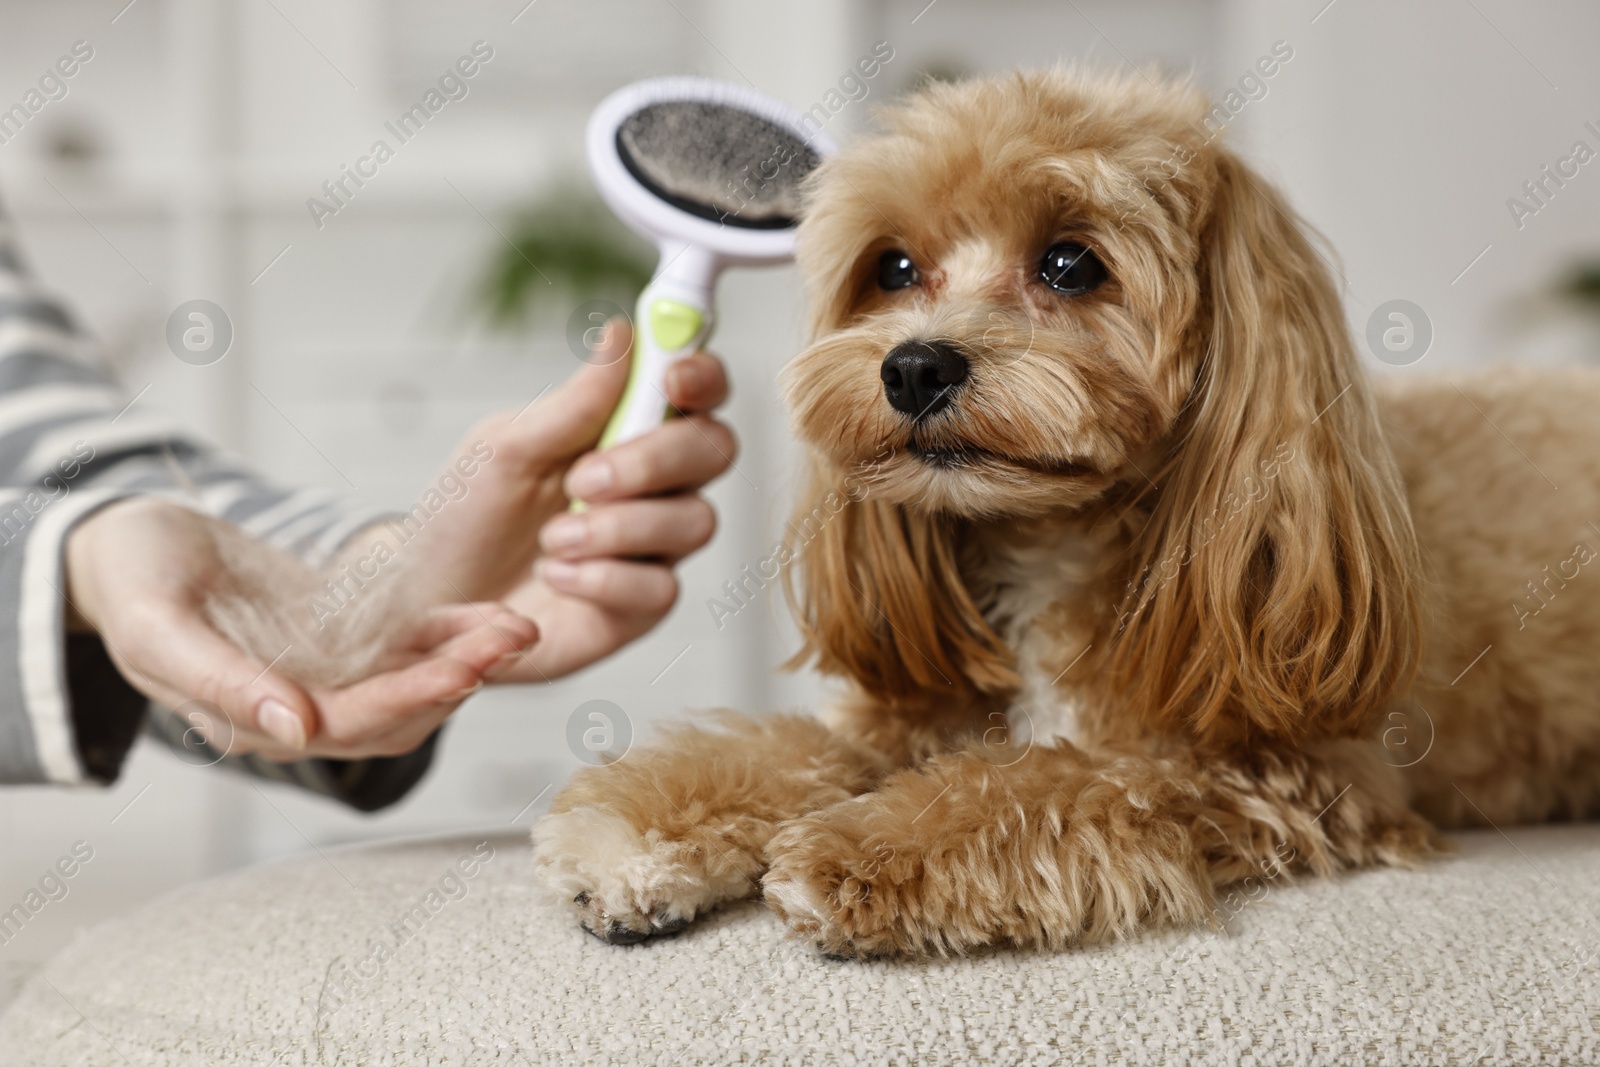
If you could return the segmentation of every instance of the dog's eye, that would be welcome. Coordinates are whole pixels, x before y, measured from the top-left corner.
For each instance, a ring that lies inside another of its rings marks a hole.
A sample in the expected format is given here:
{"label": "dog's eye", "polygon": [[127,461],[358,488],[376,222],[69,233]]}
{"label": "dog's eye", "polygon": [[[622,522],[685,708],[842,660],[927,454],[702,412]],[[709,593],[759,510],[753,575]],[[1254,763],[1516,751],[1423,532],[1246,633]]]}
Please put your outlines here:
{"label": "dog's eye", "polygon": [[884,290],[898,290],[918,284],[920,280],[920,275],[912,259],[903,251],[893,249],[884,252],[879,258],[877,277],[879,287]]}
{"label": "dog's eye", "polygon": [[1055,243],[1045,251],[1040,266],[1040,278],[1054,290],[1067,295],[1081,295],[1094,289],[1107,280],[1108,272],[1096,254],[1081,244],[1071,241]]}

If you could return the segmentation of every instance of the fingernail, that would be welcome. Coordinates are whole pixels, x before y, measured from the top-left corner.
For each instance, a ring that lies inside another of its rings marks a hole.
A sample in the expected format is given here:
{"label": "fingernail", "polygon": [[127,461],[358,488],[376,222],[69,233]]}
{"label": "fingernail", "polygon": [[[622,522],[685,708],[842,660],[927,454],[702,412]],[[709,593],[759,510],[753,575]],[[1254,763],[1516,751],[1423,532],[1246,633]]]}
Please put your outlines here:
{"label": "fingernail", "polygon": [[563,515],[549,522],[544,529],[542,539],[546,547],[552,550],[572,548],[580,545],[588,538],[588,521],[579,515]]}
{"label": "fingernail", "polygon": [[526,654],[521,651],[505,653],[487,667],[483,672],[483,677],[489,681],[497,681],[513,668]]}
{"label": "fingernail", "polygon": [[537,643],[541,635],[541,631],[535,620],[519,614],[514,616],[519,625],[512,629],[525,631],[527,636],[519,642],[519,648],[525,649]]}
{"label": "fingernail", "polygon": [[698,364],[687,360],[678,363],[669,368],[668,375],[670,380],[668,386],[670,392],[680,396],[684,394],[696,394],[706,386],[706,375]]}
{"label": "fingernail", "polygon": [[545,578],[553,584],[560,585],[570,585],[575,581],[579,571],[578,565],[567,561],[548,559],[542,562],[541,566]]}
{"label": "fingernail", "polygon": [[615,476],[612,466],[607,460],[595,459],[580,464],[574,469],[569,482],[569,490],[572,495],[580,499],[586,499],[590,496],[607,491],[614,484]]}
{"label": "fingernail", "polygon": [[258,706],[257,717],[258,726],[267,734],[281,743],[298,750],[305,749],[307,741],[306,734],[302,721],[289,707],[274,699],[268,698]]}
{"label": "fingernail", "polygon": [[450,699],[455,702],[461,701],[472,695],[482,688],[483,682],[481,681],[455,692]]}
{"label": "fingernail", "polygon": [[525,657],[525,652],[521,650],[504,653],[499,657],[483,672],[485,677],[491,679],[495,678],[512,668]]}

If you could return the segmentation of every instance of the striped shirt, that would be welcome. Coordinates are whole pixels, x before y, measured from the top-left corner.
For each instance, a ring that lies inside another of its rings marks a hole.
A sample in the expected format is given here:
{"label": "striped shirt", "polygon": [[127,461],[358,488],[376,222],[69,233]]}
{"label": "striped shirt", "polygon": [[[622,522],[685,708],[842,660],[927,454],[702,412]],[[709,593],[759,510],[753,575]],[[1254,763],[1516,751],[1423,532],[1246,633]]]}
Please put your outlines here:
{"label": "striped shirt", "polygon": [[65,541],[78,522],[111,502],[134,496],[164,496],[233,523],[263,541],[284,548],[315,566],[326,562],[351,535],[382,516],[324,490],[289,490],[273,486],[243,464],[173,423],[140,413],[102,365],[95,345],[78,329],[64,307],[44,294],[23,268],[9,221],[0,212],[0,783],[108,783],[114,781],[140,729],[180,750],[188,762],[217,763],[260,776],[296,784],[368,811],[394,802],[419,780],[431,761],[434,739],[407,756],[361,760],[308,759],[285,764],[208,749],[187,721],[168,709],[153,707],[119,674],[98,635],[66,633]]}

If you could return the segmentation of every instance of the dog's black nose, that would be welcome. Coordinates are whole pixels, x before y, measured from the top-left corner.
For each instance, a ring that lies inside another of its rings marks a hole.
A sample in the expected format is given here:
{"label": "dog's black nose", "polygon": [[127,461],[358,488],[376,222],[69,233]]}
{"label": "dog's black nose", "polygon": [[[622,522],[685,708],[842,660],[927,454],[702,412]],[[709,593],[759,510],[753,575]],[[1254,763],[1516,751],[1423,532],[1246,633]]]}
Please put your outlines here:
{"label": "dog's black nose", "polygon": [[942,341],[913,341],[899,345],[891,351],[882,363],[880,374],[888,401],[896,409],[917,419],[931,416],[947,406],[955,389],[969,376],[969,361],[954,346]]}

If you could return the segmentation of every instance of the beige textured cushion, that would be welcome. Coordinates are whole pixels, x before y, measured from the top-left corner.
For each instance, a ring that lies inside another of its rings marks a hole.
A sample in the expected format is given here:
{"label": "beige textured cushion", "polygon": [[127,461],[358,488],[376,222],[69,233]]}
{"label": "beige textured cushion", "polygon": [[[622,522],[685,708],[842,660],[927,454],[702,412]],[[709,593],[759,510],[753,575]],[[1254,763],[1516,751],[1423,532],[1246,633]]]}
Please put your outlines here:
{"label": "beige textured cushion", "polygon": [[496,838],[474,858],[473,838],[334,852],[226,876],[176,893],[87,934],[33,978],[0,1023],[0,1064],[88,1067],[158,1064],[793,1064],[1600,1063],[1594,959],[1600,947],[1600,827],[1548,827],[1462,835],[1463,855],[1421,872],[1384,871],[1297,885],[1265,883],[1237,902],[1226,932],[1165,933],[1122,945],[1050,955],[1000,952],[973,959],[924,962],[830,962],[785,939],[778,921],[758,905],[731,907],[674,939],[635,947],[610,947],[580,932],[569,918],[541,901],[523,838]]}

